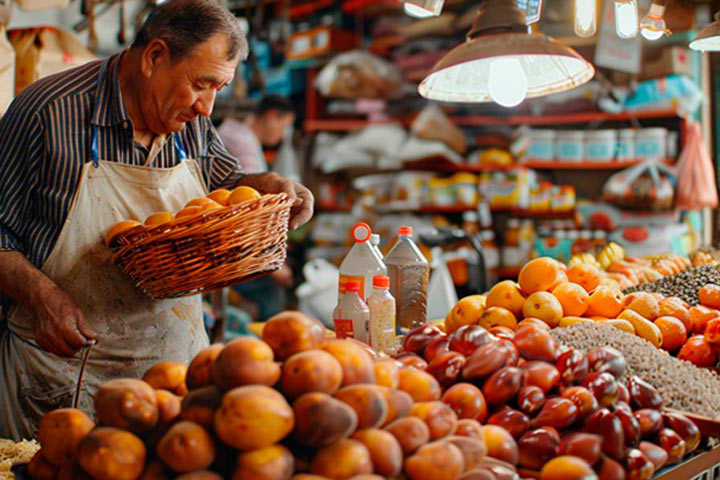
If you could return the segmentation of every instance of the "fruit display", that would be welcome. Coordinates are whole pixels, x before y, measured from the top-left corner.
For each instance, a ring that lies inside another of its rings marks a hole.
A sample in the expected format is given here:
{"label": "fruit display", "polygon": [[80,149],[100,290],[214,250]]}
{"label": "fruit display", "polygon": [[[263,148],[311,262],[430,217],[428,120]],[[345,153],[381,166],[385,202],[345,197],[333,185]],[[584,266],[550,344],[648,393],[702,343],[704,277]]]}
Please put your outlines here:
{"label": "fruit display", "polygon": [[94,398],[94,420],[78,409],[53,410],[42,419],[39,430],[40,450],[26,467],[30,479],[168,479],[172,478],[295,479],[393,478],[402,473],[410,480],[461,479],[517,479],[531,475],[541,479],[619,478],[602,473],[613,469],[630,478],[649,478],[659,467],[679,462],[698,447],[701,435],[693,423],[682,416],[663,411],[660,392],[636,376],[624,382],[625,359],[611,349],[597,348],[586,353],[557,344],[542,321],[525,322],[516,330],[497,326],[493,333],[478,325],[465,325],[449,335],[429,324],[409,332],[396,359],[378,355],[360,342],[325,338],[321,323],[297,312],[285,312],[268,321],[261,338],[243,337],[202,350],[187,368],[174,362],[160,362],[139,379],[114,379],[102,385]]}
{"label": "fruit display", "polygon": [[[422,366],[421,359],[428,364],[424,368],[444,390],[440,400],[450,406],[459,418],[472,418],[483,422],[488,455],[517,466],[522,477],[546,479],[597,478],[649,478],[663,466],[679,462],[677,437],[685,441],[685,454],[696,448],[700,439],[699,429],[684,416],[662,410],[667,406],[662,395],[655,387],[638,376],[627,374],[628,362],[618,350],[603,346],[595,346],[586,350],[568,347],[555,340],[547,323],[536,319],[527,319],[520,322],[515,330],[502,326],[491,327],[490,331],[477,324],[463,325],[449,334],[430,324],[415,328],[404,337],[402,350],[396,356],[406,364],[413,357],[418,357],[412,364]],[[684,433],[666,431],[673,422]],[[635,338],[618,330],[598,327],[631,338]],[[649,345],[653,352],[672,358]],[[535,288],[543,288],[538,281]]]}
{"label": "fruit display", "polygon": [[108,229],[104,236],[105,245],[109,245],[122,234],[139,227],[153,228],[164,225],[169,225],[178,220],[197,216],[224,207],[238,205],[242,203],[260,198],[261,194],[250,186],[239,186],[231,191],[224,189],[215,190],[204,197],[191,199],[183,208],[174,214],[167,212],[156,212],[150,215],[141,223],[135,220],[125,220],[117,223]]}
{"label": "fruit display", "polygon": [[[503,281],[492,287],[486,296],[475,295],[461,299],[447,315],[442,326],[449,335],[464,325],[479,325],[490,331],[494,329],[508,329],[512,332],[527,323],[541,323],[550,328],[566,327],[582,322],[597,322],[641,337],[653,345],[701,367],[715,367],[718,363],[720,348],[720,287],[711,283],[697,288],[692,284],[699,304],[692,306],[679,297],[640,291],[625,294],[616,288],[602,284],[602,275],[598,269],[588,264],[575,264],[569,268],[551,258],[543,257],[532,260],[521,269],[517,283],[509,280]],[[686,270],[710,269],[717,270],[713,265]]]}

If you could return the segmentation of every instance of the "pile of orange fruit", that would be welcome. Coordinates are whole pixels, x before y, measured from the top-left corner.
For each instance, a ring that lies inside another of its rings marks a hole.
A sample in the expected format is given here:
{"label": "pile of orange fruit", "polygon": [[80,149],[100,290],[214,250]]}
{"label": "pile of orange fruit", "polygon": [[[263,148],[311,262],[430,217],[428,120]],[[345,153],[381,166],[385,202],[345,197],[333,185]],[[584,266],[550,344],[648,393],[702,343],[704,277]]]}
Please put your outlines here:
{"label": "pile of orange fruit", "polygon": [[247,201],[258,199],[262,196],[257,190],[247,186],[239,186],[231,191],[226,189],[216,189],[205,197],[191,199],[183,208],[173,215],[169,212],[156,212],[148,216],[143,223],[133,220],[125,220],[117,223],[108,229],[104,237],[105,242],[108,246],[123,233],[140,226],[153,227],[170,224],[174,221],[179,219],[197,216],[224,207],[238,205]]}
{"label": "pile of orange fruit", "polygon": [[713,285],[704,286],[699,293],[701,305],[691,306],[678,297],[665,297],[658,293],[640,292],[625,294],[605,278],[597,267],[587,264],[575,264],[569,268],[554,259],[543,257],[532,260],[523,267],[516,282],[508,280],[496,284],[486,296],[474,295],[461,299],[445,318],[444,327],[448,334],[465,325],[479,325],[487,329],[507,329],[514,331],[524,324],[539,320],[552,328],[569,326],[581,322],[595,321],[614,327],[647,340],[654,345],[702,367],[712,367],[717,364],[720,347],[720,287]]}

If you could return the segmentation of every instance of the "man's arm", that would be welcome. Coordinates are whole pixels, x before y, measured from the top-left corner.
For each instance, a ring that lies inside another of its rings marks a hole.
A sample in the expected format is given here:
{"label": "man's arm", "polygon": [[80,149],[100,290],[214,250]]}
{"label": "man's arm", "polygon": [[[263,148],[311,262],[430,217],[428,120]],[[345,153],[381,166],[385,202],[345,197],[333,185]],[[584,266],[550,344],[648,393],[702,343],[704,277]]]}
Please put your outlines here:
{"label": "man's arm", "polygon": [[88,338],[95,338],[95,334],[87,324],[80,310],[72,299],[51,280],[27,260],[23,254],[17,251],[0,251],[0,290],[30,312],[35,330],[35,340],[41,348],[61,356],[72,356],[86,343]]}
{"label": "man's arm", "polygon": [[40,168],[44,153],[44,132],[30,96],[20,95],[12,104],[0,121],[0,291],[28,310],[32,318],[36,342],[40,347],[59,355],[71,356],[86,342],[86,338],[94,338],[94,333],[87,325],[74,301],[28,260],[23,253],[26,247],[19,232],[26,221],[31,187],[32,172]]}

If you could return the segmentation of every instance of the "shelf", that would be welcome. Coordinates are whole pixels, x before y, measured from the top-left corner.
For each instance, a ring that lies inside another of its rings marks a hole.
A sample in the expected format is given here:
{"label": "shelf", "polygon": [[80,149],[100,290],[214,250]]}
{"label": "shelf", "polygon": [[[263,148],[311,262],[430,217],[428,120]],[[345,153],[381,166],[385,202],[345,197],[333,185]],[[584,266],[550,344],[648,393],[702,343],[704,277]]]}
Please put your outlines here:
{"label": "shelf", "polygon": [[648,119],[681,117],[682,115],[679,109],[664,109],[660,110],[631,112],[624,112],[617,114],[612,114],[601,112],[587,112],[563,114],[541,115],[521,115],[497,116],[493,115],[479,116],[472,115],[468,116],[454,116],[450,117],[457,126],[486,126],[509,125],[556,125],[613,122]]}
{"label": "shelf", "polygon": [[[496,207],[490,207],[491,213],[505,213],[513,217],[543,219],[547,220],[554,219],[574,219],[576,215],[576,210],[566,211],[534,211],[523,209]],[[456,205],[452,206],[424,206],[416,208],[389,208],[380,206],[375,209],[378,211],[384,213],[413,212],[420,214],[458,214],[466,212],[473,212],[477,211],[477,206],[471,206]]]}
{"label": "shelf", "polygon": [[[684,114],[678,109],[664,109],[651,111],[625,112],[617,114],[612,114],[601,112],[587,112],[563,114],[541,115],[511,115],[507,116],[493,115],[459,115],[449,116],[456,125],[468,127],[481,126],[524,125],[532,126],[584,124],[610,122],[619,122],[637,120],[671,118],[681,118]],[[320,131],[353,131],[373,125],[393,123],[409,124],[409,119],[405,118],[394,119],[382,122],[373,122],[363,119],[341,119],[323,118],[305,120],[304,127],[307,132]]]}
{"label": "shelf", "polygon": [[[552,170],[614,170],[627,168],[639,164],[643,160],[631,160],[629,161],[595,162],[591,161],[570,162],[568,161],[531,161],[520,164],[528,168]],[[670,165],[674,164],[674,159],[665,159],[663,163]]]}
{"label": "shelf", "polygon": [[426,170],[450,172],[471,172],[494,171],[500,171],[518,169],[522,169],[526,166],[522,164],[496,165],[478,164],[459,164],[451,162],[444,158],[439,157],[427,159],[421,161],[407,162],[403,163],[403,169],[418,170]]}

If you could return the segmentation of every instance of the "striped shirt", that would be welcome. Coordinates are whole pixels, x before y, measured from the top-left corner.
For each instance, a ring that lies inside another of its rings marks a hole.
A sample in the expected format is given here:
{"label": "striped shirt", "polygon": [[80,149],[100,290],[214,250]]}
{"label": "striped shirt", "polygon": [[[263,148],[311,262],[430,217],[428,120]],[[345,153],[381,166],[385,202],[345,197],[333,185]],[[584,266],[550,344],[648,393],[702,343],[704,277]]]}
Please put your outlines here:
{"label": "striped shirt", "polygon": [[[149,150],[133,140],[133,127],[123,100],[118,77],[120,53],[110,58],[103,83],[98,91],[97,84],[101,62],[96,61],[46,77],[32,84],[16,97],[0,121],[0,250],[19,250],[40,269],[56,242],[69,211],[73,197],[79,185],[83,164],[91,160],[91,125],[97,126],[97,146],[100,159],[134,165],[144,165]],[[204,181],[209,190],[233,186],[242,175],[241,165],[226,151],[208,117],[199,116],[186,124],[179,136],[188,156],[199,161]],[[151,165],[157,168],[171,168],[180,162],[172,142],[167,141]],[[0,295],[2,311],[7,312],[10,305],[9,299]]]}

